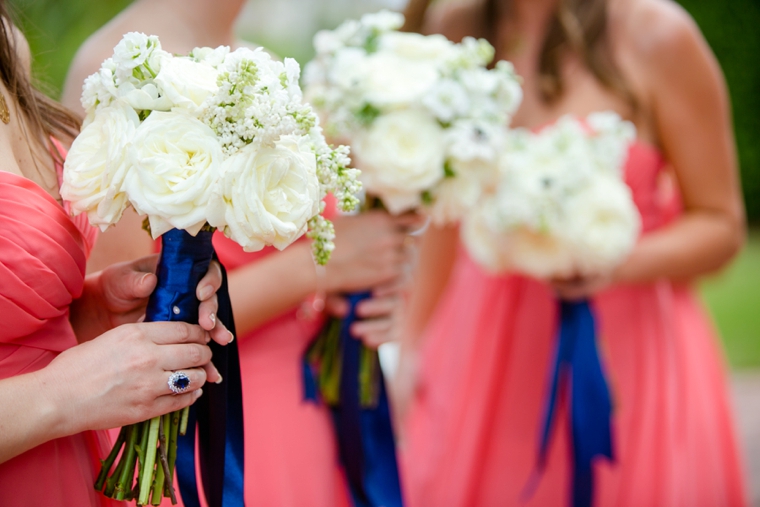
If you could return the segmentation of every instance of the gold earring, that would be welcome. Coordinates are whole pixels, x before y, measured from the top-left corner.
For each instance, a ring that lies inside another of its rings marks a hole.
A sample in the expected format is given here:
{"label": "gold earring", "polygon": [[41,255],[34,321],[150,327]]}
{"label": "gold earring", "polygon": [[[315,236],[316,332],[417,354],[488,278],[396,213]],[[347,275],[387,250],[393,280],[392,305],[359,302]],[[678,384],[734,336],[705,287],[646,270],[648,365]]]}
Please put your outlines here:
{"label": "gold earring", "polygon": [[10,120],[10,112],[6,102],[3,94],[0,92],[0,119],[5,125],[9,124]]}

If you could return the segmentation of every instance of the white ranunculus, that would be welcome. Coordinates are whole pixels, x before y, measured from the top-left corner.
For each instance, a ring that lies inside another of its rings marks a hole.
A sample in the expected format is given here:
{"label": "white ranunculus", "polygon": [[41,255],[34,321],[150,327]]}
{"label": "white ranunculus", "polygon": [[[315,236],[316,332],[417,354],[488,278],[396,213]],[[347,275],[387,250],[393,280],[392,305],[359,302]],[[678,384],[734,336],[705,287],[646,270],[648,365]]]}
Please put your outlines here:
{"label": "white ranunculus", "polygon": [[421,111],[413,110],[403,110],[380,116],[369,128],[357,134],[354,149],[357,165],[362,171],[362,180],[368,192],[380,197],[392,213],[399,213],[415,207],[420,204],[420,193],[434,186],[444,175],[444,141],[443,130],[433,118]]}
{"label": "white ranunculus", "polygon": [[223,230],[226,235],[241,245],[247,251],[255,251],[272,244],[281,251],[305,233],[308,220],[320,212],[320,189],[316,171],[316,158],[307,137],[287,135],[280,138],[273,147],[263,147],[257,144],[250,144],[225,161],[221,183],[212,200],[209,216],[209,223]]}
{"label": "white ranunculus", "polygon": [[639,212],[633,202],[630,190],[619,178],[600,174],[590,184],[568,201],[566,209],[566,224],[561,231],[563,235],[576,251],[578,271],[583,274],[593,274],[607,272],[623,261],[635,244],[641,225]]}
{"label": "white ranunculus", "polygon": [[186,114],[174,112],[154,112],[138,127],[129,151],[129,160],[133,167],[125,179],[125,188],[134,207],[141,214],[148,214],[153,238],[157,237],[172,228],[183,229],[194,235],[203,227],[207,220],[207,205],[218,179],[223,156],[221,145],[215,133],[208,126]]}
{"label": "white ranunculus", "polygon": [[367,102],[381,108],[416,104],[426,95],[438,79],[438,70],[435,64],[431,61],[406,59],[391,52],[382,51],[368,55],[362,65],[361,87],[364,91]]}
{"label": "white ranunculus", "polygon": [[63,184],[61,188],[61,197],[71,203],[74,214],[86,212],[90,223],[104,230],[118,221],[128,203],[126,195],[123,190],[123,183],[129,167],[126,157],[126,147],[131,141],[140,122],[134,110],[122,101],[115,101],[109,106],[103,107],[89,124],[81,132],[74,141],[65,161]]}
{"label": "white ranunculus", "polygon": [[196,62],[189,58],[175,57],[165,63],[155,79],[155,83],[163,96],[172,102],[174,108],[183,109],[196,116],[201,112],[201,107],[207,98],[218,90],[217,79],[218,73],[216,69],[208,65]]}

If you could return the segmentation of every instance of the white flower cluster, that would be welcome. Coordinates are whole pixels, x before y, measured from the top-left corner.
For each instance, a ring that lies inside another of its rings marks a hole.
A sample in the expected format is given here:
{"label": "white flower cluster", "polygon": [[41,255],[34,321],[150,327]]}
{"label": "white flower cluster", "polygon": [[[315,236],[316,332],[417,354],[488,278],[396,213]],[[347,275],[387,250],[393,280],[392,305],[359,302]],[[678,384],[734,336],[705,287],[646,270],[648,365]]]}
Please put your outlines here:
{"label": "white flower cluster", "polygon": [[489,270],[497,272],[516,270],[538,278],[565,277],[606,273],[623,261],[635,244],[640,228],[640,217],[629,189],[623,181],[623,170],[629,146],[635,137],[635,127],[613,112],[593,113],[584,122],[568,115],[538,133],[515,130],[500,158],[501,176],[494,190],[483,197],[463,222],[462,233],[463,241],[473,258]]}
{"label": "white flower cluster", "polygon": [[310,229],[315,257],[320,264],[328,261],[334,234],[331,224],[320,215],[323,210],[322,200],[329,191],[337,196],[340,208],[348,212],[357,206],[358,171],[349,167],[348,147],[328,147],[313,109],[303,102],[299,83],[300,68],[294,60],[275,61],[263,50],[239,49],[231,53],[228,47],[194,49],[189,56],[173,56],[162,50],[158,37],[129,32],[115,48],[113,57],[104,62],[98,72],[86,79],[81,100],[88,114],[82,131],[73,144],[65,165],[62,196],[71,202],[75,213],[87,212],[90,222],[104,229],[117,222],[129,204],[141,214],[147,214],[154,238],[175,227],[196,234],[207,223],[220,229],[250,252],[271,245],[283,249]]}
{"label": "white flower cluster", "polygon": [[381,199],[390,212],[397,213],[425,207],[437,223],[459,220],[468,208],[475,204],[482,190],[497,174],[497,155],[502,149],[510,119],[522,99],[521,83],[508,62],[498,62],[494,69],[486,69],[495,52],[486,41],[469,38],[458,45],[439,35],[426,36],[396,31],[403,23],[403,15],[382,11],[343,24],[333,31],[321,31],[315,37],[316,58],[305,67],[305,94],[322,116],[327,135],[351,144],[366,191]]}

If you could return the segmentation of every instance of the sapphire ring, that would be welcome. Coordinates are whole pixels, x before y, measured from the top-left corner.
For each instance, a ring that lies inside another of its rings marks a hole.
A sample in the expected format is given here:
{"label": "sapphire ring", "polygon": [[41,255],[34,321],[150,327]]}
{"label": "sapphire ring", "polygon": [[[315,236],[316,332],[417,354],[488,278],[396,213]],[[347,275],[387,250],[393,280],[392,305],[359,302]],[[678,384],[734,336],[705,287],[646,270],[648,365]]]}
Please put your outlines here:
{"label": "sapphire ring", "polygon": [[183,371],[178,371],[171,374],[168,380],[168,385],[171,391],[176,394],[180,394],[186,391],[190,384],[190,378]]}

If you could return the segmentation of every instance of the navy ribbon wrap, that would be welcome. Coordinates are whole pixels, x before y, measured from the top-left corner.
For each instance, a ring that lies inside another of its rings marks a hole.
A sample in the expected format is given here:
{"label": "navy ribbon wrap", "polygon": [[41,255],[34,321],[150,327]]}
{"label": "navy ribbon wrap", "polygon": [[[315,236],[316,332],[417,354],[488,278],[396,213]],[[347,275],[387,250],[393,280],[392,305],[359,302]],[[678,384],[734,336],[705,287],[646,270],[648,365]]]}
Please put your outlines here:
{"label": "navy ribbon wrap", "polygon": [[[378,401],[376,407],[361,407],[359,373],[362,343],[350,335],[350,326],[357,320],[356,305],[363,300],[371,298],[371,293],[363,292],[346,295],[350,306],[348,314],[341,320],[340,341],[341,352],[340,403],[331,409],[333,422],[338,443],[340,460],[344,468],[355,507],[403,507],[393,431],[387,393],[383,376],[378,363],[379,386]],[[304,364],[304,390],[306,399],[317,401],[316,382],[309,366]]]}
{"label": "navy ribbon wrap", "polygon": [[567,392],[566,384],[570,382],[570,419],[572,442],[572,506],[577,507],[588,507],[592,506],[594,485],[593,461],[597,456],[614,460],[611,424],[612,401],[597,347],[595,318],[589,302],[585,300],[577,302],[560,301],[560,324],[555,362],[553,366],[542,427],[538,460],[538,472],[542,472],[546,463],[551,432],[554,424],[558,399],[561,392]]}
{"label": "navy ribbon wrap", "polygon": [[[205,384],[203,394],[190,409],[187,435],[178,438],[176,470],[183,502],[186,507],[200,507],[199,494],[196,478],[195,445],[197,432],[203,490],[209,507],[243,507],[244,461],[242,392],[237,340],[222,347],[212,340],[209,345],[213,351],[214,363],[225,381],[220,384]],[[157,271],[158,284],[150,298],[146,312],[146,321],[180,321],[197,324],[199,302],[196,296],[196,287],[207,271],[210,263],[215,257],[212,241],[213,232],[201,231],[194,237],[185,231],[173,229],[162,235],[162,249]],[[222,266],[223,284],[217,293],[218,303],[217,318],[234,334],[234,322],[227,284],[226,272]]]}

